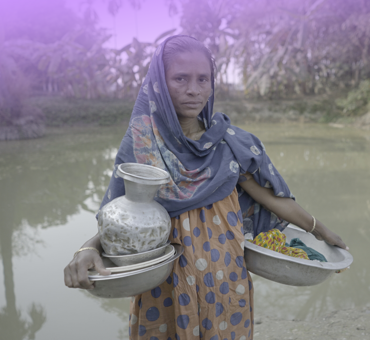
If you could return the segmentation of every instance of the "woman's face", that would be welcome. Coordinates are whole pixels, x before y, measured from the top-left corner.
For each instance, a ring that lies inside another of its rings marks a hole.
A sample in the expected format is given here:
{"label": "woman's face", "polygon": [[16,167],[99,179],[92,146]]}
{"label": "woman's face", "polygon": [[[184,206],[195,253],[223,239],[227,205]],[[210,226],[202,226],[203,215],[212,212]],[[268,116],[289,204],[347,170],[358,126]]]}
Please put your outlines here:
{"label": "woman's face", "polygon": [[177,54],[173,57],[166,71],[166,83],[174,106],[179,119],[196,118],[205,106],[212,91],[211,68],[210,63],[206,56],[201,52],[186,52]]}

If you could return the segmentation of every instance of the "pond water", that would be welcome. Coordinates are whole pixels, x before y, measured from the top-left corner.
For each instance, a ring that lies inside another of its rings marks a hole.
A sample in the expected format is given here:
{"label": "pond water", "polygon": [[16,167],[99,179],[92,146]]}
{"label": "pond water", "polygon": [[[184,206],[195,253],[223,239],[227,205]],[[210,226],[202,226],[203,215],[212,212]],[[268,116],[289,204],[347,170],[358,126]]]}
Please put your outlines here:
{"label": "pond water", "polygon": [[[94,128],[57,130],[41,139],[0,143],[0,214],[1,218],[0,235],[0,339],[9,340],[34,339],[38,340],[93,339],[127,339],[129,299],[108,300],[97,298],[83,291],[68,289],[64,286],[63,269],[83,242],[96,233],[95,214],[108,184],[114,157],[126,127],[117,126],[103,129]],[[311,287],[292,287],[279,284],[254,276],[255,292],[255,315],[268,315],[288,319],[312,319],[332,310],[367,305],[370,301],[370,269],[367,250],[370,242],[370,132],[350,128],[338,129],[323,125],[252,124],[242,127],[256,134],[264,143],[270,157],[285,179],[301,205],[342,237],[350,248],[354,261],[350,269],[341,274],[335,275],[322,284]]]}

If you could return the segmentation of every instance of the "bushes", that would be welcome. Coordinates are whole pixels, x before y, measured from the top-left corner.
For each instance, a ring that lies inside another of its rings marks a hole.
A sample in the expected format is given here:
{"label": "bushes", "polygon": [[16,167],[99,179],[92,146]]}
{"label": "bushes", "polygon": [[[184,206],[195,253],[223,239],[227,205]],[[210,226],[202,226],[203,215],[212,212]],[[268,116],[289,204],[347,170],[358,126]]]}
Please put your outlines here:
{"label": "bushes", "polygon": [[45,116],[45,125],[52,127],[67,126],[85,124],[91,124],[103,126],[115,124],[129,119],[133,108],[133,103],[122,99],[77,99],[58,97],[34,97],[30,99],[30,102],[41,110]]}
{"label": "bushes", "polygon": [[359,87],[349,92],[346,98],[342,99],[338,99],[336,102],[338,106],[342,108],[344,115],[349,116],[357,116],[365,114],[370,111],[370,80],[365,80],[360,83]]}
{"label": "bushes", "polygon": [[44,125],[42,112],[37,108],[27,103],[28,93],[28,84],[22,73],[12,58],[0,52],[0,140],[9,140],[41,137],[44,133]]}

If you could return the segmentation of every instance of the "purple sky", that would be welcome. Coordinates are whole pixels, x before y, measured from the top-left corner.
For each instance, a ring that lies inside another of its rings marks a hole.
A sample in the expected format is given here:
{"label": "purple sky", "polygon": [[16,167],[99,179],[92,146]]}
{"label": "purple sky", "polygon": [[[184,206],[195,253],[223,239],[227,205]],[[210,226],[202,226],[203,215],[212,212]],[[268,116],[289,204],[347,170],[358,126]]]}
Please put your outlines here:
{"label": "purple sky", "polygon": [[[136,11],[132,9],[127,0],[123,0],[123,6],[114,19],[108,12],[106,3],[102,0],[94,0],[94,7],[98,13],[99,17],[99,26],[107,28],[113,35],[112,39],[108,42],[108,46],[119,48],[131,42],[133,37],[137,37],[141,41],[153,41],[162,33],[173,28],[178,28],[179,33],[179,16],[171,17],[168,14],[168,10],[165,4],[165,0],[146,0],[143,4],[141,9]],[[66,0],[66,5],[77,13],[81,15],[81,6],[79,0]]]}

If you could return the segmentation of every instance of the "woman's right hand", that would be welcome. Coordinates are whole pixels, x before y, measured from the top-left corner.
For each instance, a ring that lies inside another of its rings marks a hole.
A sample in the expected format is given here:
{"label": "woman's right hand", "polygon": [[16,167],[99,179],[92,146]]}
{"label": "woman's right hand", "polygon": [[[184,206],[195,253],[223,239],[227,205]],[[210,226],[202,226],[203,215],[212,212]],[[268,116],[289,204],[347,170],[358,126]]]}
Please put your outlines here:
{"label": "woman's right hand", "polygon": [[[99,274],[104,275],[108,275],[112,273],[105,268],[102,259],[99,255],[95,250],[88,249],[88,250],[79,251],[69,264],[65,267],[64,272],[64,277],[65,285],[70,288],[93,289],[95,285],[88,278],[88,270],[94,268]],[[87,242],[94,240],[97,237],[93,238]],[[83,245],[87,247],[87,244]]]}

